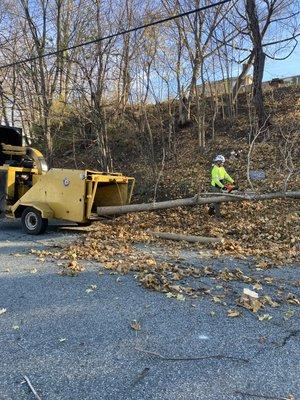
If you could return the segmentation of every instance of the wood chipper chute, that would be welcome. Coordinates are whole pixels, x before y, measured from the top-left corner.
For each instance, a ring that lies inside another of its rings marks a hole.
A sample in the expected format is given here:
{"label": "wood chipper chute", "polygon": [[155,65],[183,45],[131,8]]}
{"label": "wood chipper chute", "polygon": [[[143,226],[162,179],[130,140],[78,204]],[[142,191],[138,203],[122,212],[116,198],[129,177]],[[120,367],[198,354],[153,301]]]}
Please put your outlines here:
{"label": "wood chipper chute", "polygon": [[85,224],[98,218],[96,213],[97,207],[106,206],[117,206],[129,204],[131,199],[134,183],[134,178],[125,176],[120,173],[108,173],[90,170],[60,169],[53,168],[48,171],[47,165],[42,155],[39,151],[27,146],[22,146],[21,142],[15,139],[20,133],[16,137],[16,130],[13,135],[8,132],[7,128],[0,128],[0,213],[12,218],[21,218],[23,230],[30,234],[39,234],[46,230],[49,219],[57,219],[75,222],[79,224]]}

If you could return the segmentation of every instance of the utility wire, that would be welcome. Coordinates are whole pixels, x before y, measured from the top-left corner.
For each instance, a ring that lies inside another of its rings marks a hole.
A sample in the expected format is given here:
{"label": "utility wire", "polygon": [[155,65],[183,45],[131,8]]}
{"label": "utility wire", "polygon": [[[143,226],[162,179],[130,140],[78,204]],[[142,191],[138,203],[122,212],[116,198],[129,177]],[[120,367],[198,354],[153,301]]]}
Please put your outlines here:
{"label": "utility wire", "polygon": [[133,28],[121,31],[102,37],[97,38],[86,42],[81,43],[68,47],[50,52],[18,61],[4,65],[0,66],[0,69],[8,68],[11,67],[39,59],[44,58],[51,56],[81,47],[96,43],[130,33],[163,23],[193,14],[202,11],[230,2],[232,0],[223,0],[216,3],[205,6],[198,8],[182,13],[146,24]]}

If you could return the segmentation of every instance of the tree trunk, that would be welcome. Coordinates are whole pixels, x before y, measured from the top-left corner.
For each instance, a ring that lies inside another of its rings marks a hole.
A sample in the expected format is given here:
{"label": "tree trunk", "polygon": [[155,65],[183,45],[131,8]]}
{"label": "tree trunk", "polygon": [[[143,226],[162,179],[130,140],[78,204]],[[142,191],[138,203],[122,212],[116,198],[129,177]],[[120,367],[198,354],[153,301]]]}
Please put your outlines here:
{"label": "tree trunk", "polygon": [[197,195],[193,197],[153,203],[146,203],[129,205],[119,206],[112,206],[98,207],[97,212],[98,216],[107,215],[124,214],[133,212],[152,211],[156,210],[174,208],[186,206],[193,206],[203,204],[217,203],[235,201],[258,201],[274,199],[279,198],[300,198],[300,191],[296,191],[294,192],[275,192],[264,194],[259,195],[253,194],[255,195],[236,196],[232,194],[216,196],[217,197],[200,197]]}
{"label": "tree trunk", "polygon": [[237,79],[232,91],[232,96],[233,102],[235,102],[245,78],[253,62],[254,58],[254,52],[253,50],[250,54],[248,59],[246,63],[243,64],[243,66],[242,71]]}
{"label": "tree trunk", "polygon": [[251,38],[253,45],[254,60],[253,79],[253,104],[255,108],[258,119],[259,127],[261,127],[265,124],[266,120],[266,115],[264,107],[262,87],[262,82],[264,69],[265,55],[263,51],[262,42],[262,38],[260,30],[256,7],[255,0],[246,0],[246,11],[249,23],[249,27],[251,34]]}

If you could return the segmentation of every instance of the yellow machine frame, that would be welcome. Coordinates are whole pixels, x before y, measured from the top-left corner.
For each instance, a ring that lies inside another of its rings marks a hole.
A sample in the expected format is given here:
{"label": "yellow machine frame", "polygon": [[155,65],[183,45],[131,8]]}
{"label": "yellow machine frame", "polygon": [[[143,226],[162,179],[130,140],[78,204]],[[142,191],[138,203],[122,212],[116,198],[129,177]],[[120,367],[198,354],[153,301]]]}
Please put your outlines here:
{"label": "yellow machine frame", "polygon": [[[90,170],[58,169],[53,168],[46,172],[43,168],[43,156],[36,150],[27,148],[26,154],[31,154],[31,158],[35,160],[33,169],[20,166],[11,166],[7,163],[0,167],[0,172],[6,176],[6,199],[5,212],[7,216],[15,218],[22,218],[22,223],[26,222],[26,213],[31,212],[28,218],[37,218],[33,215],[40,216],[44,222],[50,219],[58,219],[82,223],[86,223],[97,218],[96,210],[98,206],[124,205],[130,203],[135,182],[134,178],[125,176],[120,173],[107,173]],[[25,149],[3,145],[5,154],[23,154]],[[32,233],[25,226],[25,232],[34,234],[41,233],[43,229],[32,229]]]}

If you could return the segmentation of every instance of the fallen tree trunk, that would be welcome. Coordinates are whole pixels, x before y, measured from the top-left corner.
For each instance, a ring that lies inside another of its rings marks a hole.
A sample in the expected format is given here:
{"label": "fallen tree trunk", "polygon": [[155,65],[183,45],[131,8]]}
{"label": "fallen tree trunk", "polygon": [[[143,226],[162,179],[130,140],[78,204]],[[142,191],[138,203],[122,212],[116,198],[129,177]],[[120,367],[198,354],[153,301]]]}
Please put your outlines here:
{"label": "fallen tree trunk", "polygon": [[177,234],[173,233],[161,232],[150,231],[147,233],[149,233],[155,237],[164,239],[168,240],[181,241],[186,241],[192,243],[217,243],[221,242],[222,238],[204,237],[192,235]]}
{"label": "fallen tree trunk", "polygon": [[160,202],[136,204],[120,206],[115,206],[97,207],[97,213],[99,216],[106,215],[113,215],[130,213],[135,212],[150,211],[188,206],[192,206],[204,204],[238,201],[259,201],[280,198],[300,198],[300,191],[291,191],[289,192],[275,192],[263,194],[258,194],[241,196],[241,195],[228,194],[210,197],[201,197],[197,195],[193,197]]}

